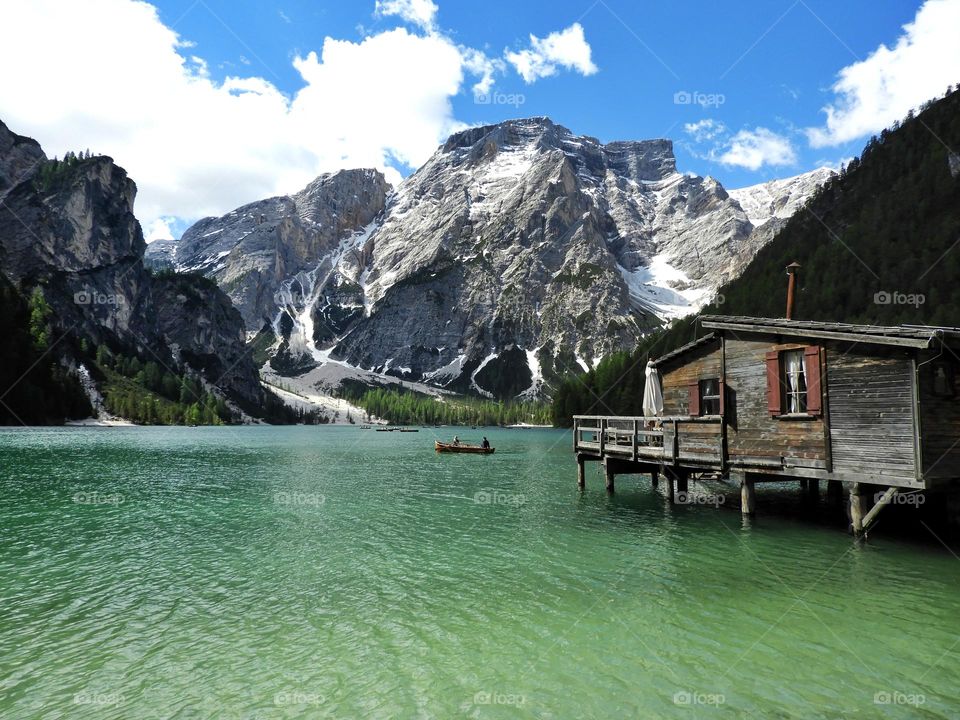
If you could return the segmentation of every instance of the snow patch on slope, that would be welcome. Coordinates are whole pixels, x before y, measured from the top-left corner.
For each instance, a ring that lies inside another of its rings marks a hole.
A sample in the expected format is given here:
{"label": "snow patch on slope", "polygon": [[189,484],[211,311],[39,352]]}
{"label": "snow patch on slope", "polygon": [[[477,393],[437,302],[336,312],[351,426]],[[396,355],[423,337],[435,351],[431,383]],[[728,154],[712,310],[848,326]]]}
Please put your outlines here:
{"label": "snow patch on slope", "polygon": [[795,176],[728,191],[728,195],[738,202],[751,223],[757,228],[774,218],[787,219],[805,204],[817,187],[827,181],[835,172],[829,168],[823,167],[812,171]]}
{"label": "snow patch on slope", "polygon": [[528,367],[531,373],[532,378],[531,385],[525,390],[519,394],[519,397],[533,399],[541,396],[543,385],[543,375],[541,365],[537,356],[540,348],[533,348],[525,350]]}
{"label": "snow patch on slope", "polygon": [[648,266],[629,270],[618,264],[617,267],[627,287],[631,300],[644,310],[649,311],[666,320],[676,319],[698,311],[710,298],[712,291],[708,288],[696,288],[686,274],[671,265],[668,258],[662,253],[652,258]]}
{"label": "snow patch on slope", "polygon": [[479,386],[476,381],[476,378],[478,374],[485,366],[498,357],[499,353],[495,352],[490,352],[471,374],[470,384],[471,388],[485,397],[493,399],[493,394]]}

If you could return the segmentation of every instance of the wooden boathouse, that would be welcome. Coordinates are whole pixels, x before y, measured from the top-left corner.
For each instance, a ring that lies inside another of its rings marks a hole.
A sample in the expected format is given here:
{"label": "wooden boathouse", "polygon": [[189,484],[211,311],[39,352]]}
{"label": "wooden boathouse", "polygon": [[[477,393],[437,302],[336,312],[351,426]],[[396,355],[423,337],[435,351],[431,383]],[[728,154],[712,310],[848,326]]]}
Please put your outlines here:
{"label": "wooden boathouse", "polygon": [[728,481],[740,486],[742,512],[755,512],[755,482],[797,480],[815,492],[822,479],[832,494],[848,490],[853,533],[861,534],[896,493],[930,490],[960,477],[960,328],[905,326],[886,327],[794,320],[704,315],[699,324],[710,333],[652,362],[662,386],[662,414],[635,417],[575,416],[573,442],[578,464],[578,485],[584,488],[584,462],[599,461],[604,467],[607,489],[613,491],[615,474],[650,473],[655,484],[662,475],[669,483],[669,494],[687,489],[688,479],[702,477]]}

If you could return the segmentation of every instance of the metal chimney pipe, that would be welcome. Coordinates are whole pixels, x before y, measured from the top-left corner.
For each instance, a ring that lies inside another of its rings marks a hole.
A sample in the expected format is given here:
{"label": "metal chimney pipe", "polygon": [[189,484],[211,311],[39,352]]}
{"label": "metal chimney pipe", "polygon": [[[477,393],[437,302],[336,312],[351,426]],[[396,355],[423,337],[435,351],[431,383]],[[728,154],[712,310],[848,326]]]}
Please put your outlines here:
{"label": "metal chimney pipe", "polygon": [[789,279],[788,280],[787,298],[786,305],[786,319],[792,319],[794,307],[796,276],[796,271],[802,266],[795,261],[786,267]]}

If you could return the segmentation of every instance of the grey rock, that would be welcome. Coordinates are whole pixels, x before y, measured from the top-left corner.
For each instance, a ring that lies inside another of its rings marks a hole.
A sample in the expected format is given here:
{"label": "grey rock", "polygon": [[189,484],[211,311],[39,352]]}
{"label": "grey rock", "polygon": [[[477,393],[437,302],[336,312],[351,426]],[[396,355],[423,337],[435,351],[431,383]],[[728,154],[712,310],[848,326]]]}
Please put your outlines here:
{"label": "grey rock", "polygon": [[[382,210],[389,187],[382,174],[374,170],[345,170],[319,177],[296,195],[276,197],[248,204],[218,218],[205,218],[189,228],[177,244],[173,258],[177,269],[199,272],[214,279],[225,290],[241,313],[248,330],[258,331],[266,324],[274,324],[284,301],[279,296],[282,286],[298,276],[316,270],[321,259],[336,254],[341,240],[372,222]],[[306,292],[306,277],[293,292]],[[151,251],[151,261],[159,254]],[[169,252],[167,247],[157,249]]]}
{"label": "grey rock", "polygon": [[[736,276],[777,226],[772,221],[794,209],[817,184],[804,181],[731,196],[716,180],[677,172],[671,140],[603,142],[577,135],[545,118],[531,118],[472,128],[452,135],[425,164],[390,194],[380,176],[324,175],[301,194],[249,204],[221,218],[202,220],[187,231],[174,254],[177,268],[197,270],[217,280],[238,306],[250,331],[269,324],[278,341],[273,369],[295,373],[331,359],[403,379],[498,396],[546,394],[557,377],[635,344],[645,334],[673,318],[696,310],[720,285]],[[330,206],[342,211],[351,195],[357,198],[348,220],[330,227]],[[764,218],[767,231],[760,234],[742,204]],[[760,207],[759,198],[771,195],[770,206]],[[328,230],[321,240],[314,222]]]}
{"label": "grey rock", "polygon": [[143,267],[145,245],[140,225],[132,213],[137,186],[109,157],[101,156],[55,165],[46,163],[35,142],[16,136],[0,123],[0,169],[9,184],[0,208],[0,271],[20,288],[40,287],[54,311],[56,322],[62,329],[95,345],[105,343],[117,348],[134,351],[172,369],[180,369],[185,361],[228,395],[250,407],[262,405],[263,394],[253,362],[242,358],[247,353],[241,319],[220,290],[205,278],[182,278],[178,286],[187,299],[181,301],[169,291],[171,281],[155,278]]}

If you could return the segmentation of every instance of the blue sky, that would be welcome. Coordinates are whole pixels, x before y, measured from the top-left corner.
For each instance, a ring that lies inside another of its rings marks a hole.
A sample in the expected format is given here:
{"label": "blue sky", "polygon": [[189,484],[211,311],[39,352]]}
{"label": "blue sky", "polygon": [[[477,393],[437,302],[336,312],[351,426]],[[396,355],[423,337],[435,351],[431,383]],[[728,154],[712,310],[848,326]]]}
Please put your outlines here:
{"label": "blue sky", "polygon": [[[220,0],[95,0],[34,0],[5,10],[11,31],[0,49],[0,63],[22,69],[0,77],[0,116],[13,130],[36,137],[50,155],[87,147],[114,157],[139,183],[137,212],[150,238],[179,233],[191,221],[272,194],[295,191],[318,173],[344,166],[380,166],[394,183],[425,160],[450,131],[520,116],[547,115],[576,133],[611,139],[673,138],[680,171],[716,176],[729,189],[839,163],[859,153],[869,136],[960,79],[960,0],[897,2],[857,0],[744,0],[740,2],[629,2],[625,0],[489,0],[482,2],[431,0],[283,0],[279,3]],[[38,44],[32,31],[41,26],[48,41]]]}
{"label": "blue sky", "polygon": [[[456,118],[468,123],[488,123],[519,116],[546,115],[576,132],[607,140],[667,137],[675,140],[679,169],[717,177],[728,188],[811,169],[858,154],[865,141],[858,139],[830,148],[814,149],[799,141],[797,163],[751,170],[694,156],[684,125],[708,118],[720,120],[731,130],[763,126],[785,135],[823,123],[822,107],[832,98],[829,89],[840,69],[869,55],[880,43],[893,44],[917,12],[918,3],[851,0],[700,2],[550,1],[487,0],[483,2],[438,2],[437,25],[459,43],[495,52],[526,45],[529,33],[541,37],[579,21],[599,71],[589,77],[566,71],[528,85],[515,71],[498,78],[489,105],[475,103],[468,87],[452,99]],[[319,49],[325,36],[355,40],[405,23],[398,17],[375,17],[372,3],[289,0],[278,5],[206,0],[207,7],[196,6],[193,0],[163,0],[156,3],[163,18],[185,37],[198,43],[193,52],[206,59],[215,78],[246,71],[261,75],[291,94],[303,84],[291,61],[295,55]],[[702,93],[701,104],[676,104],[675,93]]]}

